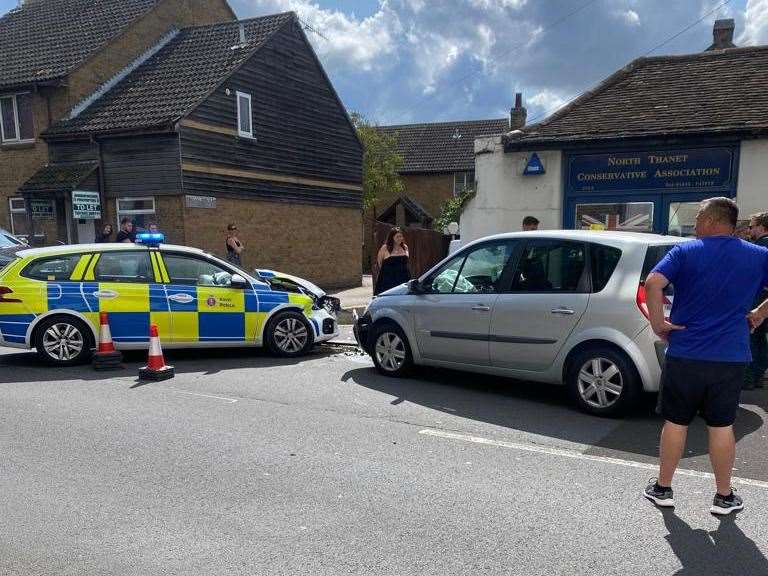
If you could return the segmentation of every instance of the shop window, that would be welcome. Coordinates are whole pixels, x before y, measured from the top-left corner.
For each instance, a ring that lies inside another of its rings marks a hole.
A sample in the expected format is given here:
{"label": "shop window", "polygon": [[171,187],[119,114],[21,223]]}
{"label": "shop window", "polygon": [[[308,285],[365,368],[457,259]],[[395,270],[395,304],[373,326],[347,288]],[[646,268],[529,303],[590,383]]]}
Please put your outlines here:
{"label": "shop window", "polygon": [[467,191],[475,188],[475,171],[466,171],[464,172],[460,172],[454,173],[454,188],[453,192],[455,196]]}
{"label": "shop window", "polygon": [[18,197],[9,198],[9,207],[10,217],[11,233],[22,238],[29,238],[29,233],[26,211],[26,207],[24,198]]}
{"label": "shop window", "polygon": [[3,143],[10,143],[29,142],[34,141],[34,132],[32,102],[32,95],[28,93],[23,94],[17,94],[0,96],[0,140]]}
{"label": "shop window", "polygon": [[643,232],[653,232],[654,202],[628,202],[626,203],[610,203],[576,204],[576,228],[590,230],[609,230]]}
{"label": "shop window", "polygon": [[242,137],[253,138],[252,114],[251,95],[246,93],[237,92],[238,129],[238,134]]}
{"label": "shop window", "polygon": [[676,202],[670,204],[669,208],[668,229],[668,234],[676,236],[695,236],[695,226],[696,216],[701,206],[700,202]]}
{"label": "shop window", "polygon": [[141,197],[137,198],[117,198],[117,224],[119,228],[122,218],[128,218],[133,221],[136,231],[148,230],[150,222],[156,222],[155,216],[156,212],[156,206],[154,197]]}

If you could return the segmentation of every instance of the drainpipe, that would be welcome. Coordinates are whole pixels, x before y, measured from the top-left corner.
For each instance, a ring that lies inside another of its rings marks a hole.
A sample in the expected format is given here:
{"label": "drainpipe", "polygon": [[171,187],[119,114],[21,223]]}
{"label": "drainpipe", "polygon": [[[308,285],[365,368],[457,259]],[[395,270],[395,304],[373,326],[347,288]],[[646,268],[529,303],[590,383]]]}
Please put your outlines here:
{"label": "drainpipe", "polygon": [[[98,170],[98,181],[101,204],[101,216],[99,229],[103,229],[105,225],[105,216],[107,210],[105,180],[104,173],[103,152],[100,140],[97,138],[93,138],[97,146]],[[112,228],[117,229],[117,226]]]}

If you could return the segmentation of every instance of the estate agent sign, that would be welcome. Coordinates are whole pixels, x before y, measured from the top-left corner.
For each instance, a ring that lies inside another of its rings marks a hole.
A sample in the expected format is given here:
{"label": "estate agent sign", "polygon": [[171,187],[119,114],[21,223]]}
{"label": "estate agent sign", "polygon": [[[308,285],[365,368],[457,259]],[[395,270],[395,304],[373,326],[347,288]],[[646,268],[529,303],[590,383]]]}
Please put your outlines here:
{"label": "estate agent sign", "polygon": [[101,218],[101,213],[100,196],[98,192],[82,191],[72,191],[72,206],[74,219],[80,219],[93,220]]}

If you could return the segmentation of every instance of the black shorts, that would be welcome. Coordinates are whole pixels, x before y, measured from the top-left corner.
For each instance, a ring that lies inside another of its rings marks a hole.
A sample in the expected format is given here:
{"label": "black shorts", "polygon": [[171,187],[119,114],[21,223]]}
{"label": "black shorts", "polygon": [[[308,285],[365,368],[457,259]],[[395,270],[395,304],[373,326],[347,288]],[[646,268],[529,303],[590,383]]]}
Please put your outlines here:
{"label": "black shorts", "polygon": [[709,427],[725,427],[733,424],[737,413],[746,365],[741,363],[704,361],[667,357],[662,374],[661,393],[661,413],[665,419],[675,424],[688,426],[699,412]]}

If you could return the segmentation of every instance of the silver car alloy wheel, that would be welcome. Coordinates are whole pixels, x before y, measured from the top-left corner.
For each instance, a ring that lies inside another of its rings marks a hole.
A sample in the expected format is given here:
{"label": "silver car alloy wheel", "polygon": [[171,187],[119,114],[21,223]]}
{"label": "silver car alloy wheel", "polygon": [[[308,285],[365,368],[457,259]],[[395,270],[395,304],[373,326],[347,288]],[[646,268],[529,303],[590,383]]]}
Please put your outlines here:
{"label": "silver car alloy wheel", "polygon": [[75,358],[82,352],[84,345],[84,339],[82,334],[76,326],[62,322],[51,325],[45,332],[42,339],[43,347],[47,355],[58,361],[69,361]]}
{"label": "silver car alloy wheel", "polygon": [[302,350],[306,346],[308,339],[308,332],[306,326],[299,320],[295,318],[285,318],[276,325],[274,331],[274,339],[275,343],[280,350],[286,353],[296,353]]}
{"label": "silver car alloy wheel", "polygon": [[613,405],[619,398],[623,391],[624,384],[621,371],[615,363],[605,358],[594,358],[583,364],[578,375],[578,389],[582,400],[592,407],[601,408],[607,408]]}
{"label": "silver car alloy wheel", "polygon": [[375,346],[375,352],[377,361],[382,368],[389,372],[394,372],[401,368],[405,363],[406,357],[405,345],[403,341],[396,333],[390,332],[383,332],[377,339]]}

